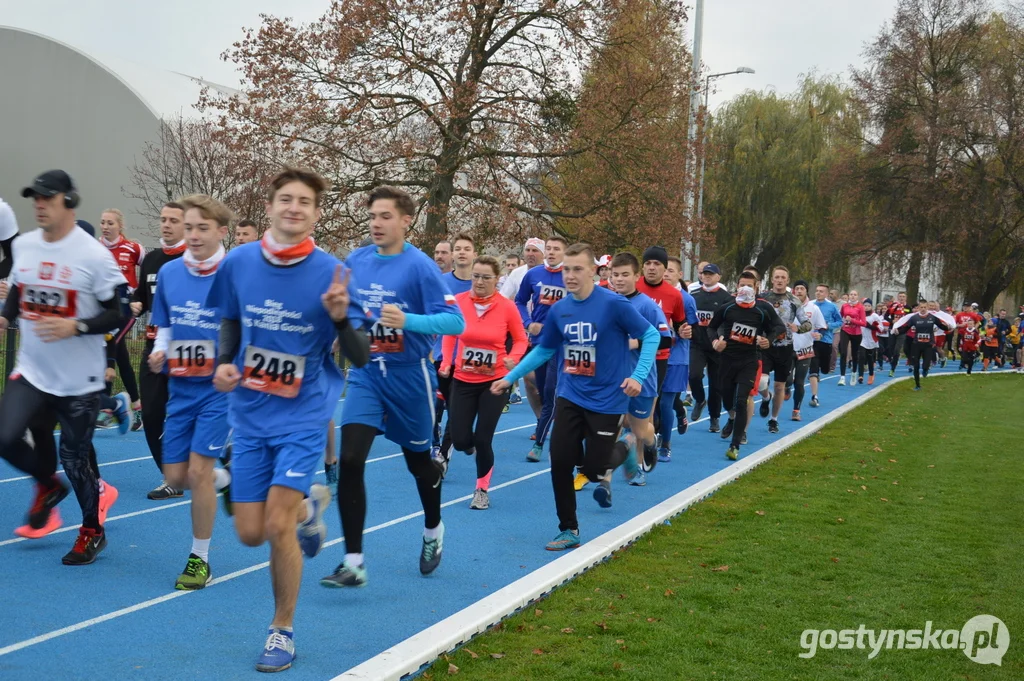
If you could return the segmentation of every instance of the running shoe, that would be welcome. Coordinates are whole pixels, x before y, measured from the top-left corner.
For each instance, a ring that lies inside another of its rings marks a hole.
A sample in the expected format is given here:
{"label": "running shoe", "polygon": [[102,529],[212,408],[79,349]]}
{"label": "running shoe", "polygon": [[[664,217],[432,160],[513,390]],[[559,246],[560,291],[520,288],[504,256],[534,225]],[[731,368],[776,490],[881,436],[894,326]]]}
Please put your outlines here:
{"label": "running shoe", "polygon": [[105,410],[101,410],[98,415],[96,423],[96,430],[104,430],[113,428],[117,426],[116,420],[114,416],[111,412]]}
{"label": "running shoe", "polygon": [[945,368],[946,366],[947,360],[945,359],[944,358],[941,362],[941,368]]}
{"label": "running shoe", "polygon": [[875,380],[875,376],[874,375],[870,375],[867,382],[868,385],[873,385]]}
{"label": "running shoe", "polygon": [[430,451],[430,455],[432,459],[439,457],[441,450],[440,446],[432,446]]}
{"label": "running shoe", "polygon": [[27,524],[17,528],[13,531],[17,536],[28,539],[37,539],[53,532],[62,526],[62,522],[61,517],[57,508],[51,509],[48,517],[42,528],[36,529]]}
{"label": "running shoe", "polygon": [[338,472],[337,463],[333,463],[329,464],[325,464],[325,473],[326,483],[332,490],[332,495],[333,495],[338,483]]}
{"label": "running shoe", "polygon": [[697,403],[694,407],[690,417],[691,421],[695,422],[699,420],[707,404],[706,400]]}
{"label": "running shoe", "polygon": [[175,590],[197,590],[202,589],[212,581],[212,575],[208,562],[204,560],[195,554],[190,554],[183,572],[177,579],[175,585]]}
{"label": "running shoe", "polygon": [[625,446],[626,450],[626,456],[622,466],[627,481],[635,477],[640,470],[636,453],[636,438],[631,432],[627,432],[619,438],[619,442]]}
{"label": "running shoe", "polygon": [[98,509],[98,521],[101,527],[104,526],[110,509],[117,500],[119,496],[118,490],[108,482],[100,481],[102,488],[100,495]]}
{"label": "running shoe", "polygon": [[529,438],[531,441],[535,441],[536,439],[536,433],[532,433]]}
{"label": "running shoe", "polygon": [[293,636],[293,632],[270,627],[264,648],[255,666],[256,670],[262,672],[278,672],[290,668],[296,658]]}
{"label": "running shoe", "polygon": [[837,382],[837,386],[844,386],[846,385],[846,381],[845,376],[841,376]]}
{"label": "running shoe", "polygon": [[667,463],[671,462],[671,449],[662,447],[659,451],[658,460],[663,463]]}
{"label": "running shoe", "polygon": [[126,392],[121,392],[113,397],[117,402],[117,407],[114,412],[114,417],[117,421],[119,432],[123,435],[127,433],[132,423],[132,411],[130,398]]}
{"label": "running shoe", "polygon": [[104,531],[84,527],[80,527],[78,536],[70,552],[63,556],[62,561],[63,565],[84,565],[94,563],[97,556],[107,545]]}
{"label": "running shoe", "polygon": [[895,376],[895,370],[890,370],[888,376],[891,378]]}
{"label": "running shoe", "polygon": [[858,376],[857,383],[862,385],[864,382],[864,378],[861,374],[861,376]]}
{"label": "running shoe", "polygon": [[689,422],[684,413],[682,418],[677,421],[677,433],[681,435],[685,434],[689,426]]}
{"label": "running shoe", "polygon": [[612,493],[610,481],[606,479],[602,479],[594,490],[593,497],[600,507],[605,508],[610,508],[612,505]]}
{"label": "running shoe", "polygon": [[437,482],[434,485],[435,488],[439,486],[446,476],[449,464],[449,460],[441,453],[440,448],[437,448],[437,456],[431,455],[431,462],[437,470],[439,474]]}
{"label": "running shoe", "polygon": [[368,582],[367,570],[365,564],[358,566],[352,566],[343,561],[336,568],[332,574],[320,579],[321,586],[332,588],[355,587],[365,587]]}
{"label": "running shoe", "polygon": [[771,409],[771,401],[772,397],[770,394],[769,397],[762,399],[760,406],[759,413],[761,418],[766,418],[769,416]]}
{"label": "running shoe", "polygon": [[685,399],[682,400],[682,405],[687,408],[692,407],[694,403],[691,393],[687,393]]}
{"label": "running shoe", "polygon": [[518,405],[523,402],[522,397],[517,393],[512,393],[509,398],[509,404],[514,405]]}
{"label": "running shoe", "polygon": [[28,515],[28,526],[34,530],[40,530],[51,522],[50,513],[69,493],[69,489],[65,486],[55,476],[50,479],[50,485],[46,485],[36,482],[36,494]]}
{"label": "running shoe", "polygon": [[820,405],[820,403],[817,396],[815,394],[813,397],[812,395],[810,402],[810,406],[813,408],[818,408]]}
{"label": "running shoe", "polygon": [[720,431],[719,418],[717,417],[711,417],[710,419],[709,432],[715,433]]}
{"label": "running shoe", "polygon": [[658,444],[656,443],[650,446],[643,444],[642,445],[643,454],[641,464],[641,472],[648,472],[653,471],[658,461]]}
{"label": "running shoe", "polygon": [[473,498],[470,504],[470,509],[475,510],[487,510],[489,507],[489,498],[488,491],[484,489],[476,489],[474,493]]}
{"label": "running shoe", "polygon": [[791,420],[794,421],[802,421],[800,410],[796,409],[795,408],[792,412]]}
{"label": "running shoe", "polygon": [[768,432],[774,434],[779,433],[779,425],[777,419],[770,419],[768,422]]}
{"label": "running shoe", "polygon": [[746,445],[747,443],[747,435],[748,434],[744,433],[741,438],[740,443],[742,445]]}
{"label": "running shoe", "polygon": [[723,439],[728,439],[732,435],[734,427],[734,419],[729,418],[726,423],[724,427],[721,431],[720,436]]}
{"label": "running shoe", "polygon": [[183,496],[183,491],[169,486],[166,482],[162,482],[158,487],[153,489],[147,494],[147,498],[151,500],[164,500],[181,497]]}
{"label": "running shoe", "polygon": [[739,457],[739,448],[735,446],[730,446],[726,453],[726,458],[732,461],[737,461]]}
{"label": "running shoe", "polygon": [[564,530],[557,535],[553,540],[546,545],[546,550],[551,551],[559,551],[576,548],[580,545],[579,530]]}
{"label": "running shoe", "polygon": [[577,472],[577,473],[574,479],[574,488],[577,492],[582,490],[590,481],[588,477],[581,472]]}
{"label": "running shoe", "polygon": [[643,487],[641,486],[646,486],[646,473],[641,469],[634,478],[628,481],[628,485]]}
{"label": "running shoe", "polygon": [[509,404],[507,403],[503,406],[502,410],[502,414],[508,413],[510,408]]}
{"label": "running shoe", "polygon": [[142,414],[140,410],[133,410],[132,422],[130,430],[133,432],[137,432],[143,429],[144,427],[142,419]]}
{"label": "running shoe", "polygon": [[791,386],[787,385],[785,389],[784,396],[784,401],[788,401],[791,399],[792,395],[792,390]]}
{"label": "running shoe", "polygon": [[526,460],[533,463],[540,462],[543,452],[543,446],[538,444],[534,444],[526,456]]}
{"label": "running shoe", "polygon": [[307,557],[312,558],[318,555],[327,537],[327,527],[323,519],[324,512],[330,503],[330,493],[326,486],[315,482],[310,489],[309,498],[312,503],[313,511],[310,517],[298,525],[297,534],[300,546],[303,552]]}
{"label": "running shoe", "polygon": [[421,551],[419,568],[422,575],[428,575],[435,571],[441,560],[443,547],[444,525],[442,520],[438,527],[438,536],[435,538],[428,538],[424,535]]}

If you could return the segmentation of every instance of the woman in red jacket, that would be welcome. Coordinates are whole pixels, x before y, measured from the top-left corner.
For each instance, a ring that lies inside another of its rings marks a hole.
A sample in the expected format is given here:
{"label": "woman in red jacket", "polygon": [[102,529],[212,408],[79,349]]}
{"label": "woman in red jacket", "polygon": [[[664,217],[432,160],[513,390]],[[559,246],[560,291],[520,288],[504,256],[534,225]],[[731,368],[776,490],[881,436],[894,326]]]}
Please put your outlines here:
{"label": "woman in red jacket", "polygon": [[842,386],[846,385],[847,351],[849,349],[852,362],[851,385],[855,383],[853,377],[859,374],[859,353],[862,337],[862,328],[867,326],[865,309],[856,291],[851,291],[849,295],[849,302],[842,305],[840,311],[844,323],[841,328],[840,345],[840,378],[837,385]]}
{"label": "woman in red jacket", "polygon": [[[458,336],[443,336],[442,355],[445,359],[439,369],[439,375],[447,376],[452,372],[451,357],[455,356],[454,378],[448,411],[453,447],[468,454],[476,454],[477,484],[470,509],[483,510],[489,507],[488,491],[494,463],[492,440],[499,419],[508,398],[507,392],[499,396],[490,393],[491,383],[502,378],[520,361],[527,349],[527,339],[519,313],[514,303],[497,293],[497,283],[502,268],[494,257],[480,255],[473,264],[471,290],[456,296],[456,301],[466,321],[465,331]],[[508,340],[511,335],[511,348]]]}

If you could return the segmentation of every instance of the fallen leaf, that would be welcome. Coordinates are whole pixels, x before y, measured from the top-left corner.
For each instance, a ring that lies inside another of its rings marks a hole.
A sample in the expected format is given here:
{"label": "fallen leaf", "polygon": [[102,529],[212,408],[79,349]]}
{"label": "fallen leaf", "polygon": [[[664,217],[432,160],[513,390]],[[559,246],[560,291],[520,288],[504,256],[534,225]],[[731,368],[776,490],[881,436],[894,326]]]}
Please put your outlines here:
{"label": "fallen leaf", "polygon": [[840,523],[841,523],[845,522],[843,518],[839,517],[838,519],[837,517],[837,522]]}
{"label": "fallen leaf", "polygon": [[665,597],[670,597],[675,595],[673,591],[670,589],[666,589],[666,590],[664,594]]}
{"label": "fallen leaf", "polygon": [[478,659],[479,657],[480,656],[467,648],[463,648],[464,651],[468,654],[469,654],[472,659]]}
{"label": "fallen leaf", "polygon": [[892,463],[897,463],[897,460],[895,459],[889,459],[889,462]]}
{"label": "fallen leaf", "polygon": [[761,510],[757,510],[759,511],[756,511],[756,514],[760,516],[764,516],[765,515],[765,511]]}
{"label": "fallen leaf", "polygon": [[539,617],[542,616],[543,612],[543,610],[539,609],[535,609],[535,617]]}
{"label": "fallen leaf", "polygon": [[615,662],[612,667],[616,670],[621,670],[623,666],[621,662]]}
{"label": "fallen leaf", "polygon": [[884,502],[888,502],[889,500],[886,498],[880,498],[880,500]]}
{"label": "fallen leaf", "polygon": [[877,452],[881,452],[884,450],[880,447],[878,447],[877,445],[873,447],[873,451]]}
{"label": "fallen leaf", "polygon": [[892,485],[897,485],[899,484],[898,481],[893,481]]}
{"label": "fallen leaf", "polygon": [[489,656],[493,659],[500,659],[506,656],[502,653],[493,653]]}
{"label": "fallen leaf", "polygon": [[712,571],[717,572],[724,572],[729,570],[729,566],[727,565],[723,565],[715,568],[712,568]]}
{"label": "fallen leaf", "polygon": [[861,485],[861,489],[866,491],[868,489],[867,486],[863,485]]}
{"label": "fallen leaf", "polygon": [[562,629],[561,628],[561,633],[567,633],[565,634],[574,633],[574,629],[571,627],[567,627]]}
{"label": "fallen leaf", "polygon": [[603,621],[598,621],[600,622],[594,622],[595,626],[603,630],[607,630],[608,628],[607,624]]}
{"label": "fallen leaf", "polygon": [[458,673],[459,671],[459,667],[458,667],[454,664],[450,663],[448,669],[448,674],[450,675],[454,675]]}
{"label": "fallen leaf", "polygon": [[655,622],[660,621],[660,618],[647,617],[647,622],[651,623]]}
{"label": "fallen leaf", "polygon": [[626,642],[622,639],[617,639],[616,642],[618,644],[623,644]]}
{"label": "fallen leaf", "polygon": [[544,651],[542,649],[536,648],[538,649],[533,649],[532,653],[535,655],[543,655]]}
{"label": "fallen leaf", "polygon": [[839,562],[839,558],[837,557],[832,557],[831,560],[832,562],[837,563]]}
{"label": "fallen leaf", "polygon": [[928,465],[928,468],[935,468],[935,465]]}

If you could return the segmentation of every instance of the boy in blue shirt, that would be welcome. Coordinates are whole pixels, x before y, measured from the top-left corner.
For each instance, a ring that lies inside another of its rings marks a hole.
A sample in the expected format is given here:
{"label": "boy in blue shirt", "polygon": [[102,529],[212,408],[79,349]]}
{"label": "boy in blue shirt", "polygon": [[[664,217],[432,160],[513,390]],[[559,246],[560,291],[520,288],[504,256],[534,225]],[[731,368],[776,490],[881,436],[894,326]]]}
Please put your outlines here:
{"label": "boy in blue shirt", "polygon": [[405,191],[382,185],[371,192],[367,201],[373,244],[355,250],[346,261],[352,272],[352,289],[359,299],[370,337],[371,364],[351,369],[341,423],[341,448],[337,498],[346,547],[345,558],[332,573],[319,581],[325,587],[366,586],[367,579],[362,542],[366,511],[365,464],[375,437],[380,433],[401,447],[408,469],[415,479],[424,514],[424,532],[419,565],[422,575],[435,571],[442,557],[444,526],[441,520],[441,483],[444,472],[442,462],[431,459],[430,450],[435,414],[436,373],[429,360],[435,335],[459,335],[466,324],[434,261],[404,240],[415,215],[415,203]]}
{"label": "boy in blue shirt", "polygon": [[[558,551],[574,548],[580,545],[573,472],[578,462],[583,461],[583,472],[592,481],[603,481],[614,469],[623,464],[627,478],[635,477],[638,468],[633,436],[619,439],[621,421],[629,406],[629,399],[640,395],[643,383],[652,369],[660,337],[658,331],[640,315],[627,299],[594,283],[596,268],[593,251],[589,245],[580,243],[569,247],[565,252],[562,271],[566,291],[571,295],[552,305],[536,346],[512,372],[492,385],[491,391],[498,395],[527,373],[557,356],[560,367],[551,450],[551,475],[560,532],[547,546],[548,550]],[[610,506],[610,487],[600,484],[593,494],[599,505]],[[629,346],[629,338],[643,339],[639,359],[635,364]]]}

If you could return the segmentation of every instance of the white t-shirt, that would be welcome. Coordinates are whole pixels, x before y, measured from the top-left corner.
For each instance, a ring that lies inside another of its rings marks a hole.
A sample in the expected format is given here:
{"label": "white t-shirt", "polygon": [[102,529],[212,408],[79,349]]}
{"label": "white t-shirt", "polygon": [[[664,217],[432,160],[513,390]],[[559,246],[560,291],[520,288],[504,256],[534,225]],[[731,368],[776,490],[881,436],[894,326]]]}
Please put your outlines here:
{"label": "white t-shirt", "polygon": [[809,299],[802,307],[802,312],[811,323],[812,330],[803,334],[793,333],[793,344],[794,352],[798,353],[803,350],[813,347],[814,340],[812,334],[820,329],[828,327],[818,305],[814,305],[814,301]]}
{"label": "white t-shirt", "polygon": [[514,301],[515,297],[519,290],[523,279],[529,268],[525,263],[513,270],[507,277],[504,283],[500,288],[500,294],[509,299]]}
{"label": "white t-shirt", "polygon": [[11,206],[2,199],[0,199],[0,241],[5,241],[17,235],[19,231],[15,215]]}
{"label": "white t-shirt", "polygon": [[39,229],[21,236],[13,242],[14,265],[9,282],[19,287],[21,340],[14,371],[42,392],[57,396],[73,396],[89,394],[103,389],[106,364],[104,335],[100,334],[75,336],[48,343],[42,341],[35,332],[35,321],[41,316],[87,319],[97,316],[102,310],[101,300],[114,298],[116,286],[127,283],[107,249],[81,229],[76,228],[58,242],[45,242]]}
{"label": "white t-shirt", "polygon": [[879,348],[879,345],[872,332],[871,325],[877,322],[882,322],[883,320],[878,314],[872,313],[871,315],[867,315],[866,318],[867,326],[861,328],[862,338],[861,346],[867,350]]}

